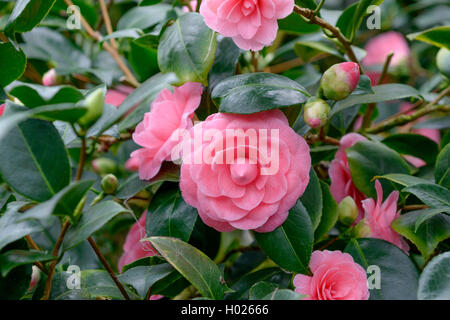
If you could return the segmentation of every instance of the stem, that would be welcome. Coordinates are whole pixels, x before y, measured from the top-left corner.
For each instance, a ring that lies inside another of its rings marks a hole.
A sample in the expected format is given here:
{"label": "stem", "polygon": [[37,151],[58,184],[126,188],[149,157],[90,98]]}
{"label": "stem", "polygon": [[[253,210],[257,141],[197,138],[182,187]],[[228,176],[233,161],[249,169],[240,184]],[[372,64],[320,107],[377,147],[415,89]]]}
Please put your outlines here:
{"label": "stem", "polygon": [[392,52],[390,52],[386,59],[386,60],[383,67],[382,72],[379,79],[377,84],[380,85],[383,81],[387,73],[392,59],[394,55],[394,53]]}
{"label": "stem", "polygon": [[256,52],[252,51],[251,52],[251,58],[254,71],[254,72],[258,72],[258,61],[256,56]]}
{"label": "stem", "polygon": [[[45,286],[44,293],[42,300],[47,300],[49,299],[51,290],[53,277],[55,269],[58,259],[56,259],[51,262],[49,269],[48,276],[46,280]],[[66,220],[63,225],[60,233],[56,243],[52,251],[52,255],[56,257],[58,257],[60,247],[62,244],[65,235],[70,226],[70,224],[69,220]]]}
{"label": "stem", "polygon": [[95,241],[92,237],[88,237],[88,241],[91,246],[99,259],[102,263],[108,272],[110,276],[115,283],[122,294],[126,300],[130,300],[130,299],[125,289],[118,279],[111,267],[105,258],[100,251]]}
{"label": "stem", "polygon": [[[111,35],[113,32],[111,21],[108,11],[108,9],[106,5],[104,0],[99,0],[100,4],[101,11],[105,24],[108,35]],[[110,39],[111,44],[114,49],[117,49],[117,45],[116,43],[114,38]]]}
{"label": "stem", "polygon": [[82,136],[81,139],[82,147],[81,145],[79,164],[78,162],[78,167],[76,175],[76,181],[82,180],[81,179],[85,163],[86,157],[86,140],[85,136]]}
{"label": "stem", "polygon": [[397,117],[386,120],[381,122],[375,126],[364,131],[370,133],[377,133],[382,132],[397,126],[403,125],[416,120],[421,117],[428,114],[433,112],[440,111],[450,112],[450,105],[437,105],[441,99],[450,93],[450,86],[449,86],[439,94],[435,100],[424,107],[409,115],[402,114]]}
{"label": "stem", "polygon": [[[116,48],[113,47],[106,42],[103,42],[104,49],[108,51],[111,55],[119,67],[125,75],[129,83],[135,87],[139,87],[139,83],[134,76],[130,70],[122,60]],[[88,35],[94,39],[98,41],[102,40],[101,34],[92,29],[92,28],[82,15],[80,14],[81,22]],[[71,0],[65,0],[65,2],[68,6],[72,6],[73,4]]]}
{"label": "stem", "polygon": [[150,286],[146,294],[145,300],[149,300],[151,296],[152,288],[152,286]]}
{"label": "stem", "polygon": [[349,59],[354,62],[358,64],[360,69],[361,74],[365,74],[361,64],[357,58],[351,46],[351,42],[343,35],[339,29],[333,26],[324,20],[316,16],[314,11],[310,9],[300,7],[296,5],[294,7],[294,12],[308,19],[310,23],[318,25],[323,28],[331,32],[332,35],[338,39],[338,40],[343,46]]}
{"label": "stem", "polygon": [[421,210],[429,208],[429,206],[425,205],[404,205],[406,206],[402,207],[402,210],[409,211],[417,210]]}
{"label": "stem", "polygon": [[[37,251],[41,251],[41,250],[31,237],[30,235],[26,235],[25,238],[29,247]],[[44,266],[41,262],[37,261],[38,262],[34,262],[34,266],[35,264],[41,271],[47,275],[48,275],[48,271],[46,270]]]}
{"label": "stem", "polygon": [[320,141],[327,144],[339,146],[340,145],[340,141],[339,140],[328,136],[320,137],[320,135],[316,135],[312,134],[305,137],[305,138],[310,145]]}

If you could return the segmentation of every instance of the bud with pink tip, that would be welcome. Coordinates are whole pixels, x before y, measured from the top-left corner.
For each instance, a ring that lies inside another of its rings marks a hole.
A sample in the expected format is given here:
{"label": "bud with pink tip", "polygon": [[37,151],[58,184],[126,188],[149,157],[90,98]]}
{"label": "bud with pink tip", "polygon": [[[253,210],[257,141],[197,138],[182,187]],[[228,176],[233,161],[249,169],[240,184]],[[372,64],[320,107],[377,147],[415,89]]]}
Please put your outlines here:
{"label": "bud with pink tip", "polygon": [[61,83],[61,78],[56,72],[54,68],[52,68],[43,75],[42,82],[44,86],[52,86],[57,85]]}
{"label": "bud with pink tip", "polygon": [[337,101],[342,100],[346,98],[354,91],[357,86],[359,80],[360,74],[360,70],[358,64],[353,62],[343,62],[345,63],[335,64],[325,72],[321,80],[320,85],[319,93],[327,99]]}
{"label": "bud with pink tip", "polygon": [[304,107],[303,112],[303,117],[306,124],[312,128],[317,128],[323,126],[327,121],[330,108],[327,102],[319,98],[314,97],[308,100]]}

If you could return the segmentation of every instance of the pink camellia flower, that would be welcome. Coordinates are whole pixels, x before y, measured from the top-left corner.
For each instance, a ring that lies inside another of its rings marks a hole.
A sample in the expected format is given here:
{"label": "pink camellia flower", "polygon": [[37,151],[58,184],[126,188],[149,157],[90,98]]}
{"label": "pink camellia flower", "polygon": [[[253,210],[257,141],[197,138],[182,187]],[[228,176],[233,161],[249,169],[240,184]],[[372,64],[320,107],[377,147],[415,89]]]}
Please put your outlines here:
{"label": "pink camellia flower", "polygon": [[312,276],[308,276],[299,274],[294,277],[293,283],[296,288],[295,291],[300,294],[307,295],[306,300],[368,300],[370,294],[368,288],[366,272],[359,264],[355,263],[351,255],[337,251],[313,251],[310,262],[310,268],[313,274]]}
{"label": "pink camellia flower", "polygon": [[345,197],[349,196],[353,198],[358,208],[358,217],[355,222],[362,220],[363,212],[361,201],[366,198],[363,193],[359,191],[353,183],[348,163],[348,159],[345,150],[360,141],[366,140],[366,138],[356,133],[351,133],[342,137],[338,151],[337,151],[334,159],[331,163],[329,170],[329,175],[331,180],[330,191],[333,196],[338,203],[342,201]]}
{"label": "pink camellia flower", "polygon": [[133,91],[133,88],[128,86],[120,85],[112,89],[108,89],[106,93],[105,99],[105,103],[113,105],[117,107],[119,107],[130,93]]}
{"label": "pink camellia flower", "polygon": [[55,69],[52,68],[43,75],[42,82],[44,86],[53,86],[57,84],[57,75]]}
{"label": "pink camellia flower", "polygon": [[381,69],[390,53],[394,53],[390,64],[390,68],[394,68],[408,62],[411,54],[408,44],[402,34],[394,31],[390,31],[379,35],[370,40],[365,47],[367,53],[366,57],[362,61],[363,65],[369,68],[372,67],[378,67],[380,71],[367,70],[367,75],[372,79],[372,85],[376,85],[381,75]]}
{"label": "pink camellia flower", "polygon": [[1,104],[3,105],[0,105],[0,116],[2,116],[4,112],[5,106],[5,104]]}
{"label": "pink camellia flower", "polygon": [[391,226],[393,222],[400,214],[400,210],[397,211],[397,203],[399,196],[399,191],[393,191],[383,203],[383,194],[382,187],[379,181],[375,180],[375,186],[377,193],[377,201],[371,198],[362,201],[362,205],[364,209],[364,218],[365,224],[369,227],[370,231],[369,237],[385,240],[397,246],[408,254],[409,249],[408,245],[401,235],[394,231]]}
{"label": "pink camellia flower", "polygon": [[210,116],[203,122],[196,125],[192,131],[194,138],[186,146],[195,148],[192,153],[183,151],[183,163],[181,169],[180,186],[183,197],[188,204],[197,208],[200,216],[205,224],[224,232],[236,229],[269,232],[280,226],[286,219],[290,210],[304,191],[309,181],[309,173],[311,166],[311,160],[307,143],[289,127],[288,121],[280,110],[272,110],[249,115],[217,113]]}
{"label": "pink camellia flower", "polygon": [[133,135],[133,141],[144,148],[134,151],[131,155],[131,159],[137,159],[139,168],[139,175],[142,180],[148,180],[155,176],[159,171],[163,161],[176,160],[171,158],[171,154],[172,150],[178,143],[176,139],[171,139],[173,133],[180,129],[189,129],[193,127],[192,118],[201,101],[202,87],[200,83],[187,83],[179,87],[175,87],[173,93],[166,89],[162,90],[152,104],[151,111],[145,114],[144,119],[137,127]]}
{"label": "pink camellia flower", "polygon": [[264,46],[270,45],[276,37],[278,26],[277,20],[284,18],[293,12],[294,0],[205,0],[201,2],[200,13],[204,18],[206,25],[226,37],[232,37],[237,46],[244,50],[260,51]]}

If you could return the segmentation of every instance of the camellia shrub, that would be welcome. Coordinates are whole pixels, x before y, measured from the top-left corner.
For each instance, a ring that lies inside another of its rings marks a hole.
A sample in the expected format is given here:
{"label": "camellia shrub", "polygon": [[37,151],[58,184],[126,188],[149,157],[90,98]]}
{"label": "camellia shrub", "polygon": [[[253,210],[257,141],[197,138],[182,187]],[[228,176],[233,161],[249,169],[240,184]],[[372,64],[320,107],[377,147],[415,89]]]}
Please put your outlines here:
{"label": "camellia shrub", "polygon": [[202,299],[283,300],[450,299],[450,53],[448,7],[443,1],[245,0],[160,1],[144,0],[19,0],[0,3],[0,299],[118,299],[135,300]]}

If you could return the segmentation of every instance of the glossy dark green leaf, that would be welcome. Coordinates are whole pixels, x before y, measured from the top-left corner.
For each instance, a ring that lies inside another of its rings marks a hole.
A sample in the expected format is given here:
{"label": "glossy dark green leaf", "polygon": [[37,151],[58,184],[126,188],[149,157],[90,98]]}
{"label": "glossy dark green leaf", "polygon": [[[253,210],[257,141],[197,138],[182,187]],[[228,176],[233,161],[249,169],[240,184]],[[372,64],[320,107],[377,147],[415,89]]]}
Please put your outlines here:
{"label": "glossy dark green leaf", "polygon": [[24,53],[21,48],[16,48],[12,43],[8,42],[6,43],[0,43],[0,87],[4,87],[20,77],[25,70],[26,65],[27,61],[26,57]]}
{"label": "glossy dark green leaf", "polygon": [[262,300],[300,300],[305,296],[300,294],[299,294],[292,290],[286,289],[280,289],[276,288],[275,290],[264,297],[263,296]]}
{"label": "glossy dark green leaf", "polygon": [[[353,182],[358,189],[366,195],[370,197],[375,198],[374,182],[372,180],[375,176],[379,176],[391,173],[409,174],[409,167],[403,158],[393,150],[382,144],[377,142],[367,141],[361,141],[346,150],[348,161]],[[385,195],[390,193],[394,189],[393,186],[385,181],[380,181],[383,186],[383,191]]]}
{"label": "glossy dark green leaf", "polygon": [[281,267],[287,270],[304,274],[311,274],[308,266],[312,251],[313,240],[313,230],[308,213],[300,200],[296,204],[290,211],[287,220],[278,228],[271,232],[265,233],[254,233],[255,237],[258,243],[266,254],[276,263]]}
{"label": "glossy dark green leaf", "polygon": [[172,10],[172,6],[169,4],[157,4],[159,5],[147,6],[142,6],[136,7],[126,12],[120,19],[117,26],[117,30],[124,30],[136,28],[143,30],[154,26],[159,23],[166,18],[169,11]]}
{"label": "glossy dark green leaf", "polygon": [[297,34],[307,34],[316,32],[320,30],[320,27],[314,24],[308,23],[304,20],[296,13],[293,13],[283,19],[278,20],[279,29],[288,33]]}
{"label": "glossy dark green leaf", "polygon": [[450,207],[443,207],[439,208],[430,208],[419,210],[408,212],[411,213],[415,212],[419,215],[416,221],[415,226],[414,232],[416,233],[423,222],[441,213],[450,213]]}
{"label": "glossy dark green leaf", "polygon": [[231,77],[224,80],[217,84],[212,93],[212,97],[215,103],[220,108],[220,112],[247,114],[283,107],[298,105],[304,103],[309,96],[308,92],[298,83],[286,77],[279,75],[267,73],[250,73]]}
{"label": "glossy dark green leaf", "polygon": [[83,93],[74,87],[66,85],[56,86],[46,86],[29,83],[25,83],[17,81],[8,87],[10,94],[16,97],[26,106],[30,108],[34,108],[39,106],[46,105],[66,103],[76,103],[84,98]]}
{"label": "glossy dark green leaf", "polygon": [[434,182],[425,179],[413,176],[406,174],[388,174],[384,175],[375,177],[378,179],[386,179],[390,181],[405,187],[411,186],[417,184],[424,184],[428,183],[432,184]]}
{"label": "glossy dark green leaf", "polygon": [[130,285],[134,288],[142,299],[144,299],[148,290],[153,284],[169,275],[173,270],[172,266],[166,263],[162,264],[147,266],[139,266],[129,269],[123,273],[119,276],[119,280],[123,283]]}
{"label": "glossy dark green leaf", "polygon": [[2,176],[15,191],[33,200],[40,201],[44,201],[49,199],[58,192],[70,183],[71,175],[71,170],[67,153],[62,140],[56,128],[50,123],[46,121],[34,119],[29,119],[12,128],[7,135],[2,138],[0,145],[0,154],[9,155],[9,157],[0,157],[0,173]]}
{"label": "glossy dark green leaf", "polygon": [[323,237],[328,234],[328,233],[335,225],[338,219],[338,207],[337,203],[332,195],[331,195],[329,187],[326,183],[320,181],[320,185],[322,190],[322,196],[323,202],[321,219],[319,224],[315,231],[314,236],[315,240],[318,241]]}
{"label": "glossy dark green leaf", "polygon": [[199,290],[201,294],[205,297],[217,300],[223,299],[225,290],[222,280],[222,275],[217,265],[204,254],[194,247],[176,238],[164,237],[151,237],[146,240],[151,242],[152,246],[180,273]]}
{"label": "glossy dark green leaf", "polygon": [[435,27],[427,30],[412,34],[408,35],[409,40],[418,40],[440,47],[446,48],[450,51],[450,26],[438,26],[440,27]]}
{"label": "glossy dark green leaf", "polygon": [[450,271],[450,252],[446,252],[439,255],[432,259],[426,266],[421,275],[419,280],[418,297],[419,300],[450,300],[450,283],[449,279]]}
{"label": "glossy dark green leaf", "polygon": [[159,72],[158,60],[157,55],[157,47],[158,43],[153,43],[155,36],[151,35],[147,35],[130,42],[130,49],[129,60],[131,65],[138,76],[138,77],[141,82],[146,80],[150,77],[154,75]]}
{"label": "glossy dark green leaf", "polygon": [[[415,266],[408,256],[400,249],[394,245],[383,240],[375,239],[352,239],[345,249],[345,252],[349,253],[354,259],[358,263],[365,269],[371,266],[377,266],[380,270],[380,287],[370,289],[370,300],[415,300],[417,291],[419,274]],[[369,280],[369,284],[376,285],[376,283]]]}
{"label": "glossy dark green leaf", "polygon": [[422,201],[426,204],[432,207],[441,207],[450,206],[450,190],[441,186],[433,184],[417,184],[410,186],[402,190],[405,192],[409,192],[413,194]]}
{"label": "glossy dark green leaf", "polygon": [[40,261],[48,261],[56,258],[52,256],[53,255],[44,252],[34,251],[20,250],[14,249],[16,250],[10,250],[0,254],[0,272],[2,277],[6,277],[10,271],[20,266],[34,263]]}
{"label": "glossy dark green leaf", "polygon": [[7,31],[13,30],[15,32],[26,32],[32,30],[48,13],[54,4],[55,4],[56,0],[17,0],[14,8],[8,20],[8,24],[6,27]]}
{"label": "glossy dark green leaf", "polygon": [[[411,155],[419,158],[423,160],[428,164],[434,164],[436,160],[438,153],[438,146],[435,142],[428,138],[422,135],[416,134],[395,134],[386,138],[382,141],[385,145],[401,154]],[[420,148],[416,147],[420,145]]]}
{"label": "glossy dark green leaf", "polygon": [[113,200],[101,202],[92,207],[83,214],[80,220],[77,224],[70,228],[64,240],[63,245],[64,252],[90,237],[95,232],[101,228],[115,216],[121,213],[129,213],[129,211],[114,201]]}
{"label": "glossy dark green leaf", "polygon": [[450,237],[450,216],[444,213],[433,215],[422,222],[416,230],[417,220],[425,213],[417,211],[404,214],[397,218],[392,225],[393,229],[415,244],[426,260],[433,252],[439,243],[440,242]]}
{"label": "glossy dark green leaf", "polygon": [[450,144],[447,144],[440,152],[437,158],[435,168],[435,179],[436,183],[443,186],[443,187],[450,188]]}
{"label": "glossy dark green leaf", "polygon": [[311,9],[315,9],[317,6],[316,2],[313,0],[295,0],[295,4],[301,6],[299,7],[303,7]]}
{"label": "glossy dark green leaf", "polygon": [[252,300],[260,300],[264,298],[266,296],[271,293],[275,290],[278,289],[277,285],[273,283],[264,281],[260,281],[252,286],[249,291],[249,299]]}
{"label": "glossy dark green leaf", "polygon": [[358,2],[356,2],[351,5],[344,10],[339,17],[338,22],[337,20],[336,26],[339,28],[343,35],[349,38],[352,36],[353,30],[353,23],[355,18],[355,14],[358,7]]}
{"label": "glossy dark green leaf", "polygon": [[218,40],[216,54],[213,65],[210,71],[209,76],[209,87],[214,88],[216,84],[224,79],[234,75],[234,74],[239,57],[241,53],[241,49],[238,47],[236,45],[231,38],[223,38]]}
{"label": "glossy dark green leaf", "polygon": [[216,37],[216,33],[206,26],[201,15],[197,13],[189,13],[182,16],[173,24],[166,29],[161,37],[158,49],[158,61],[160,69],[164,73],[174,72],[181,82],[200,82],[207,86],[207,75],[213,63],[217,44]]}
{"label": "glossy dark green leaf", "polygon": [[301,41],[297,41],[294,46],[294,51],[303,61],[307,62],[319,55],[324,54],[331,55],[340,59],[344,61],[344,56],[338,51],[336,49],[331,43],[325,42]]}
{"label": "glossy dark green leaf", "polygon": [[414,88],[403,84],[386,84],[372,87],[374,94],[351,95],[347,98],[336,103],[330,114],[330,117],[343,110],[352,106],[361,104],[382,102],[383,101],[388,101],[407,98],[412,97],[420,97],[420,93]]}
{"label": "glossy dark green leaf", "polygon": [[318,177],[313,168],[311,168],[309,175],[309,182],[303,194],[300,198],[300,200],[308,213],[312,225],[314,231],[319,224],[321,219],[322,211],[323,204],[322,191]]}

